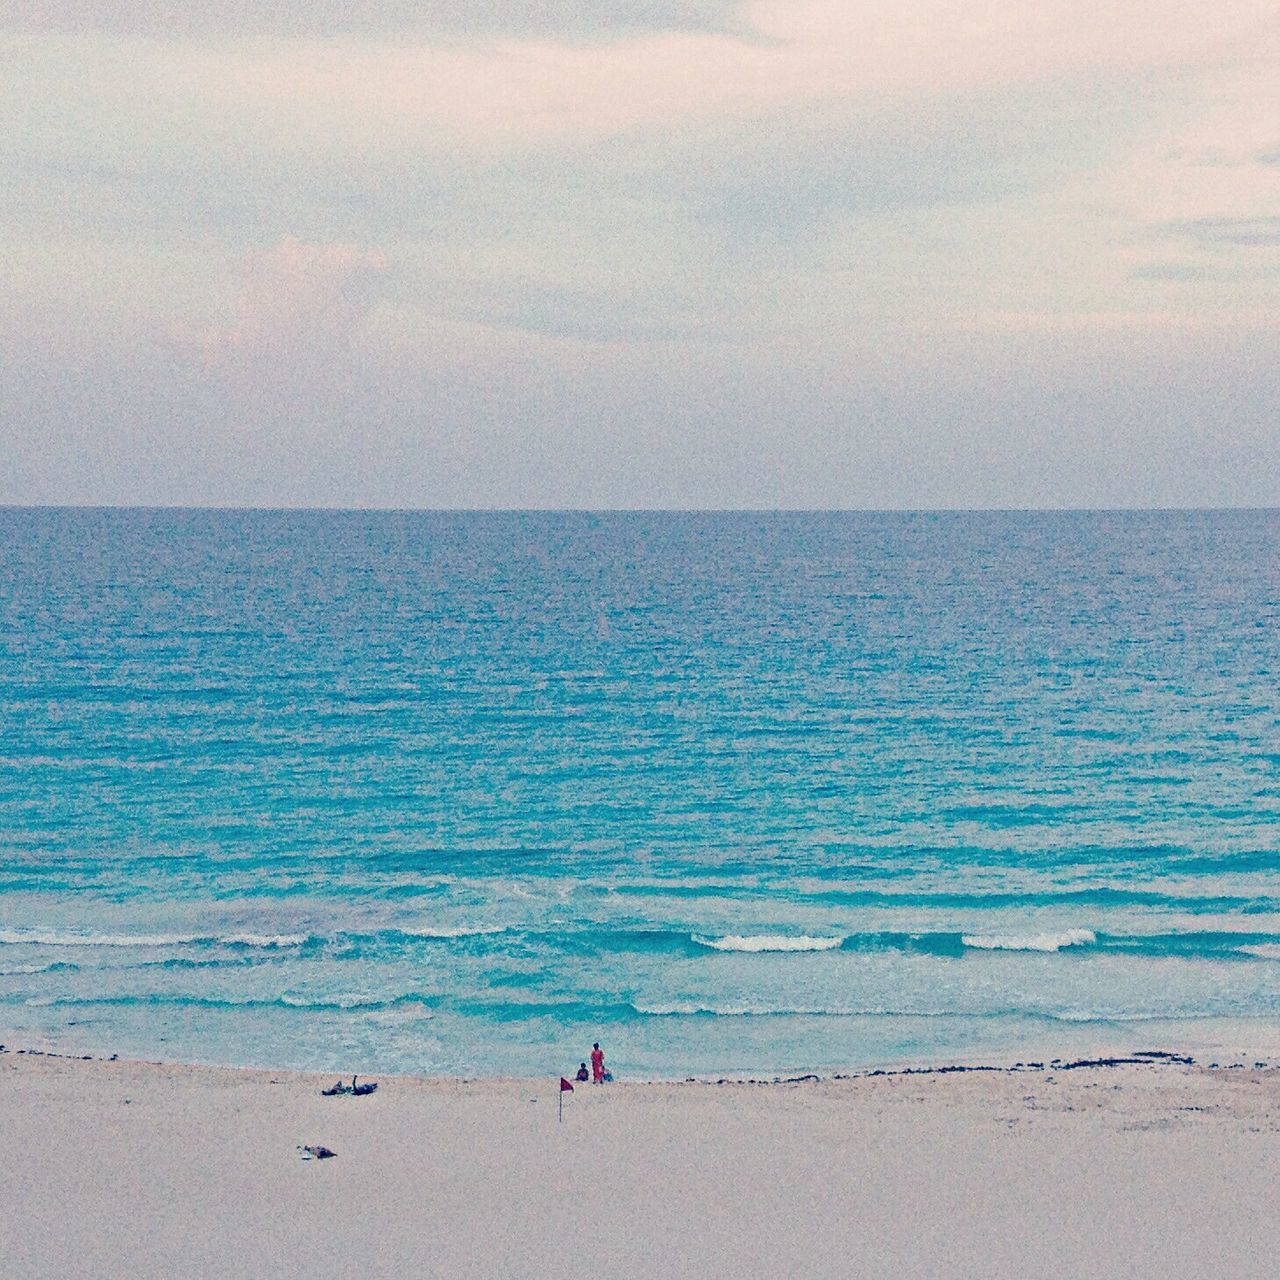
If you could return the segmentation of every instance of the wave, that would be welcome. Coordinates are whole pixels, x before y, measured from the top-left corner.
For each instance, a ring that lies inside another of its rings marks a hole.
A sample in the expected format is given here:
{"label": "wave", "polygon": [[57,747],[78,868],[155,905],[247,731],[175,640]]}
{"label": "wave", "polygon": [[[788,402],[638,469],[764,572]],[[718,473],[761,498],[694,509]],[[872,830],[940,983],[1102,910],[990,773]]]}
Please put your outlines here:
{"label": "wave", "polygon": [[22,929],[16,930],[0,929],[0,944],[75,947],[159,947],[189,944],[211,940],[200,935],[143,935],[87,934],[36,929]]}
{"label": "wave", "polygon": [[390,932],[416,938],[444,940],[449,939],[502,934],[509,931],[507,926],[464,926],[416,927],[401,927]]}
{"label": "wave", "polygon": [[354,1010],[383,1010],[400,1007],[413,1003],[425,1005],[429,997],[417,995],[382,998],[371,996],[356,996],[309,997],[284,993],[273,1002],[289,1008],[304,1009],[349,1011]]}
{"label": "wave", "polygon": [[287,993],[274,997],[237,997],[206,996],[188,993],[146,993],[108,996],[44,995],[30,997],[21,1003],[29,1007],[79,1008],[84,1007],[148,1008],[169,1007],[223,1010],[283,1009],[325,1012],[379,1011],[420,1006],[425,1011],[439,1003],[439,997],[418,993],[412,993],[382,998],[370,996],[306,996]]}
{"label": "wave", "polygon": [[79,971],[79,966],[73,963],[61,962],[53,962],[44,964],[22,964],[4,967],[0,967],[0,976],[7,976],[32,975],[53,972],[74,972]]}
{"label": "wave", "polygon": [[638,950],[653,952],[684,950],[693,957],[711,951],[756,954],[776,954],[842,951],[860,953],[903,951],[952,958],[961,958],[967,948],[1053,951],[1065,945],[1097,942],[1092,930],[1074,929],[1058,933],[1027,936],[963,935],[957,932],[938,931],[913,933],[894,931],[874,931],[845,934],[800,935],[786,934],[710,935],[677,931],[613,930],[585,938],[597,948],[613,951]]}
{"label": "wave", "polygon": [[977,1020],[1023,1019],[1054,1022],[1108,1022],[1159,1021],[1176,1015],[1158,1015],[1003,1008],[986,1010],[921,1008],[916,1009],[875,1006],[799,1006],[711,1005],[692,1002],[675,1002],[668,1004],[637,1004],[632,1007],[634,1014],[643,1017],[666,1018],[741,1018],[782,1019],[786,1018],[913,1019],[970,1021]]}
{"label": "wave", "polygon": [[1280,960],[1280,943],[1273,942],[1271,943],[1248,944],[1235,948],[1238,953],[1266,960]]}
{"label": "wave", "polygon": [[1047,954],[1078,947],[1131,957],[1245,962],[1247,958],[1280,959],[1280,934],[1215,930],[1156,933],[1110,934],[1079,925],[1066,928],[1022,931],[952,932],[943,930],[914,932],[872,930],[844,935],[709,935],[672,930],[626,930],[540,935],[556,945],[607,952],[639,951],[652,954],[668,952],[696,957],[711,951],[770,953],[825,951],[868,954],[902,952],[960,960],[967,952],[995,950]]}
{"label": "wave", "polygon": [[[1100,885],[1077,888],[1054,888],[998,891],[893,889],[838,887],[810,888],[786,885],[786,896],[798,903],[838,907],[935,908],[955,910],[1036,909],[1048,907],[1145,907],[1174,910],[1180,913],[1211,914],[1235,912],[1252,915],[1280,912],[1280,896],[1264,894],[1211,894]],[[695,900],[722,899],[735,902],[771,898],[780,891],[775,882],[749,884],[737,882],[693,881],[679,885],[655,884],[619,884],[611,891],[617,895]]]}
{"label": "wave", "polygon": [[311,934],[264,935],[241,933],[225,935],[207,934],[97,934],[38,929],[0,929],[0,945],[32,945],[66,947],[156,948],[195,945],[224,945],[263,948],[276,948],[300,946],[310,941]]}
{"label": "wave", "polygon": [[[420,946],[454,947],[461,955],[473,939],[490,940],[486,945],[501,948],[518,935],[521,947],[543,952],[620,959],[628,954],[711,959],[718,953],[799,957],[816,952],[869,955],[896,952],[956,960],[974,952],[995,951],[1050,954],[1075,948],[1140,959],[1173,959],[1244,963],[1280,960],[1280,932],[1227,929],[1162,932],[1107,933],[1084,926],[1030,929],[988,927],[965,932],[941,930],[792,933],[785,930],[718,934],[675,927],[618,927],[578,921],[542,929],[496,924],[402,925],[362,932],[115,933],[61,930],[40,927],[0,929],[0,944],[44,948],[119,949],[120,959],[92,961],[77,955],[77,961],[131,969],[163,964],[170,967],[267,964],[279,957],[333,952],[344,957],[364,955],[408,958]],[[51,957],[37,953],[21,957],[33,965]]]}
{"label": "wave", "polygon": [[1155,1012],[1110,1011],[1083,1009],[1046,1009],[1022,1008],[962,1009],[814,1006],[709,1005],[692,1002],[674,1002],[669,1004],[638,1004],[629,1007],[635,1016],[656,1018],[733,1019],[755,1018],[762,1019],[811,1018],[841,1019],[950,1020],[961,1022],[1014,1020],[1058,1024],[1078,1024],[1118,1025],[1209,1020],[1222,1016],[1214,1012],[1163,1011]]}
{"label": "wave", "polygon": [[841,947],[846,942],[846,936],[827,937],[776,935],[728,935],[721,937],[708,937],[694,933],[691,940],[700,946],[719,951],[752,953],[826,951]]}
{"label": "wave", "polygon": [[262,948],[281,948],[302,946],[311,940],[311,935],[307,934],[258,935],[252,934],[234,934],[220,937],[216,941],[222,944]]}
{"label": "wave", "polygon": [[1083,928],[1074,928],[1055,932],[1045,932],[1023,935],[962,935],[962,941],[965,946],[973,949],[1042,952],[1056,952],[1068,947],[1096,944],[1097,937],[1093,930]]}
{"label": "wave", "polygon": [[1066,1010],[1057,1012],[1035,1013],[1028,1015],[1050,1021],[1071,1024],[1133,1024],[1167,1022],[1194,1022],[1208,1021],[1224,1016],[1213,1010],[1195,1011],[1128,1012],[1121,1011],[1105,1012],[1097,1010]]}
{"label": "wave", "polygon": [[490,1002],[467,1000],[455,1002],[441,1001],[448,1011],[488,1019],[515,1022],[549,1017],[561,1022],[622,1023],[651,1019],[742,1019],[779,1020],[800,1018],[924,1020],[961,1022],[1015,1020],[1051,1023],[1121,1024],[1155,1022],[1215,1016],[1210,1014],[1156,1013],[1075,1009],[1048,1009],[1000,1007],[986,1009],[922,1007],[918,1008],[871,1005],[806,1005],[734,1003],[719,1004],[690,1001],[653,1002],[645,1001],[606,1003],[583,1001]]}
{"label": "wave", "polygon": [[878,1007],[837,1007],[789,1006],[777,1007],[746,1005],[710,1005],[693,1002],[674,1002],[666,1005],[635,1004],[632,1008],[635,1014],[644,1017],[670,1018],[675,1017],[708,1018],[782,1018],[791,1017],[854,1018],[875,1017],[904,1018],[908,1017],[933,1018],[987,1016],[936,1010],[900,1010]]}
{"label": "wave", "polygon": [[1092,1009],[966,1008],[795,1005],[711,1004],[696,1001],[646,1002],[575,1000],[507,1001],[459,1000],[412,991],[384,998],[362,995],[306,996],[287,992],[275,997],[240,997],[166,993],[102,996],[37,995],[21,1001],[28,1008],[86,1009],[93,1008],[202,1010],[222,1013],[286,1011],[298,1014],[344,1014],[376,1019],[435,1019],[442,1013],[494,1022],[517,1024],[549,1019],[562,1030],[572,1024],[621,1025],[652,1019],[734,1020],[743,1019],[777,1020],[796,1019],[918,1020],[991,1023],[1006,1020],[1059,1024],[1138,1024],[1205,1020],[1219,1015],[1211,1012],[1174,1011],[1142,1012]]}

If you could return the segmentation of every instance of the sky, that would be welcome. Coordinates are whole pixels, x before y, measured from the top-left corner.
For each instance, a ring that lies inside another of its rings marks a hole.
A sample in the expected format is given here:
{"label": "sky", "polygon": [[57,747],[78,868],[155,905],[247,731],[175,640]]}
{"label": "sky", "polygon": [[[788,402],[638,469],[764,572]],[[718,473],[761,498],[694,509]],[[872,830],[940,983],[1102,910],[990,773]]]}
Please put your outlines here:
{"label": "sky", "polygon": [[393,507],[898,508],[1280,506],[1280,7],[1260,0],[1038,0],[277,0],[0,0],[0,503]]}

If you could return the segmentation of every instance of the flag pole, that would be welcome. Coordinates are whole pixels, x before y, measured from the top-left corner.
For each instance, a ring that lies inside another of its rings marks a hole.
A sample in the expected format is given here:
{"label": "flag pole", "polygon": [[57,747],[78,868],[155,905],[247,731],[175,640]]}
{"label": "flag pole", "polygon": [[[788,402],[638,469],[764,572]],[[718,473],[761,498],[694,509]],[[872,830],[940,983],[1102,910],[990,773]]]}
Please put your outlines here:
{"label": "flag pole", "polygon": [[564,1091],[562,1087],[559,1091],[559,1122],[563,1123],[563,1095]]}

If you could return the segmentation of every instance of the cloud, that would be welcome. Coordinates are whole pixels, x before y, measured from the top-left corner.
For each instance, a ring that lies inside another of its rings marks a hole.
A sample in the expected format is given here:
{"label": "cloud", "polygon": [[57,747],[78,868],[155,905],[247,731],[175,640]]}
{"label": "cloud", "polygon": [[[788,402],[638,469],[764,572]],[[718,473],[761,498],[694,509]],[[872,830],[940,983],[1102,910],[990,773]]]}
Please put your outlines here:
{"label": "cloud", "polygon": [[[1014,91],[1062,78],[1088,89],[1117,75],[1156,75],[1230,60],[1255,50],[1254,27],[1274,11],[1270,0],[1219,0],[1213,32],[1206,32],[1202,5],[1191,0],[1128,0],[1102,23],[1089,20],[1081,0],[1048,0],[1021,8],[1005,0],[968,0],[962,22],[942,0],[761,0],[740,6],[721,0],[650,0],[647,9],[595,0],[563,10],[587,15],[588,27],[621,21],[627,37],[583,47],[531,22],[502,39],[437,39],[429,33],[394,37],[373,21],[360,25],[358,3],[349,28],[335,38],[261,39],[257,23],[272,12],[304,12],[297,0],[278,6],[243,3],[238,17],[217,18],[227,0],[163,7],[218,24],[217,40],[195,32],[169,39],[105,38],[92,24],[131,9],[105,3],[0,0],[10,10],[6,26],[30,25],[30,13],[67,12],[63,34],[0,45],[0,102],[8,85],[20,120],[42,127],[41,99],[60,112],[76,107],[93,133],[96,113],[133,100],[133,131],[188,128],[203,120],[320,150],[385,156],[407,148],[434,149],[443,141],[486,147],[558,139],[589,141],[638,127],[681,127],[712,118],[752,120],[772,111],[854,102],[883,106],[925,95]],[[531,12],[526,6],[489,4],[474,11],[482,16]],[[319,12],[347,13],[335,2]],[[627,15],[650,15],[639,27]]]}
{"label": "cloud", "polygon": [[173,338],[179,348],[195,353],[207,371],[275,383],[281,379],[328,378],[350,352],[354,336],[376,302],[376,283],[388,268],[384,253],[343,243],[307,244],[288,236],[272,248],[249,254],[229,323],[207,327],[175,326]]}
{"label": "cloud", "polygon": [[0,363],[0,450],[16,464],[0,471],[0,502],[65,501],[394,506],[853,507],[1276,504],[1280,462],[1280,352],[1274,332],[1182,331],[1137,325],[1111,330],[970,335],[832,337],[824,350],[781,343],[710,355],[684,345],[619,350],[495,333],[452,346],[436,341],[430,362],[413,363],[375,343],[366,353],[370,376],[342,397],[295,382],[288,396],[232,397],[151,350],[131,349],[110,334],[74,366],[52,351],[22,367]]}
{"label": "cloud", "polygon": [[1280,215],[1234,217],[1230,216],[1206,217],[1173,221],[1162,224],[1160,230],[1164,234],[1189,240],[1204,248],[1261,248],[1280,247]]}
{"label": "cloud", "polygon": [[1274,0],[1222,0],[1207,27],[1201,0],[1128,0],[1101,20],[1085,0],[920,0],[491,4],[279,5],[0,0],[0,30],[43,31],[0,41],[0,196],[0,493],[15,499],[614,505],[1111,502],[1274,498],[1275,353],[1277,206],[1275,149],[1276,45],[1252,35]]}
{"label": "cloud", "polygon": [[736,16],[741,0],[277,0],[273,3],[244,0],[87,0],[0,0],[0,28],[73,32],[96,30],[164,38],[298,36],[439,37],[455,40],[501,37],[563,38],[578,41],[594,41],[653,31],[726,31],[741,28]]}

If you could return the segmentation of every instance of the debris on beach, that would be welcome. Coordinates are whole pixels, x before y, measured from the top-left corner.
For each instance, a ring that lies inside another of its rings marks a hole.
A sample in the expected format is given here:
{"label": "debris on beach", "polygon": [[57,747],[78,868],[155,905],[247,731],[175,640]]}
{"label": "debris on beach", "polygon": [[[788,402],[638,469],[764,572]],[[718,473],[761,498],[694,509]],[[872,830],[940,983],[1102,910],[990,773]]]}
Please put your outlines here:
{"label": "debris on beach", "polygon": [[358,1097],[367,1096],[375,1092],[378,1087],[377,1083],[357,1084],[357,1076],[353,1075],[351,1085],[346,1085],[339,1079],[332,1087],[321,1091],[322,1096],[328,1097],[349,1095]]}
{"label": "debris on beach", "polygon": [[322,1160],[335,1157],[337,1153],[321,1144],[300,1146],[302,1160],[308,1160],[315,1159]]}

